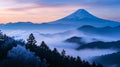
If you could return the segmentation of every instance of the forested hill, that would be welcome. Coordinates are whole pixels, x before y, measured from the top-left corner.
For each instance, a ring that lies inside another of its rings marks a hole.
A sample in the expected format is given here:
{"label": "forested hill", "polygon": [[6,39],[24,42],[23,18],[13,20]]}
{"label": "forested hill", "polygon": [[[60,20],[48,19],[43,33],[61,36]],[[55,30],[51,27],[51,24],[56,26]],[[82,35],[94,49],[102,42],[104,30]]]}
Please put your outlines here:
{"label": "forested hill", "polygon": [[100,64],[97,64],[94,62],[91,64],[88,62],[84,60],[80,60],[82,59],[78,56],[77,58],[67,55],[66,56],[66,52],[64,49],[60,54],[56,48],[55,48],[52,50],[48,47],[46,43],[43,40],[40,46],[37,46],[35,38],[33,34],[30,34],[30,35],[27,40],[27,42],[26,42],[22,40],[15,40],[12,38],[6,35],[1,32],[0,33],[0,67],[104,67]]}

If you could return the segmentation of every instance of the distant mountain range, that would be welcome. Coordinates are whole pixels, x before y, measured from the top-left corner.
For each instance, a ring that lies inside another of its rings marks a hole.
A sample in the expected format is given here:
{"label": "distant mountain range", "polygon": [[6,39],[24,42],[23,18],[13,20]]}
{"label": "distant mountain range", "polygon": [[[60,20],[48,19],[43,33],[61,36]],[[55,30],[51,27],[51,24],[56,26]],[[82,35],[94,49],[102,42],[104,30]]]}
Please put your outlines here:
{"label": "distant mountain range", "polygon": [[[110,49],[108,48],[113,49],[119,50],[120,46],[120,40],[116,41],[105,42],[94,38],[88,39],[87,38],[85,39],[84,37],[80,37],[74,36],[73,37],[66,39],[65,42],[72,43],[74,43],[78,45],[78,46],[77,50],[86,49]],[[90,41],[87,41],[88,40]]]}
{"label": "distant mountain range", "polygon": [[[112,27],[109,26],[105,27],[96,27],[88,25],[84,25],[86,26],[83,26],[77,29],[77,30],[82,32],[87,35],[94,36],[99,35],[97,36],[101,36],[110,37],[117,38],[120,37],[119,34],[120,36],[120,26]],[[120,38],[119,38],[119,39],[120,39]]]}
{"label": "distant mountain range", "polygon": [[30,22],[18,22],[16,23],[10,23],[4,24],[0,24],[0,29],[7,30],[66,30],[67,28],[67,31],[70,27],[71,29],[75,26],[69,25],[70,26],[63,24],[49,24],[47,23],[37,24]]}
{"label": "distant mountain range", "polygon": [[66,39],[65,42],[74,43],[80,45],[87,44],[88,43],[100,41],[98,39],[94,38],[89,38],[81,37],[73,36],[73,37]]}
{"label": "distant mountain range", "polygon": [[85,44],[80,45],[77,49],[77,50],[86,49],[114,49],[119,50],[120,46],[120,41],[114,41],[110,42],[96,41],[97,42],[93,42]]}
{"label": "distant mountain range", "polygon": [[83,39],[81,38],[83,37],[77,37],[75,36],[70,38],[65,40],[65,42],[73,43],[78,44],[84,44],[85,43]]}
{"label": "distant mountain range", "polygon": [[[112,54],[111,54],[100,56],[94,57],[96,58],[92,59],[98,63],[101,63],[102,64],[106,67],[120,67],[120,59],[119,61],[120,57],[120,51]],[[111,60],[112,60],[112,61],[111,62]]]}
{"label": "distant mountain range", "polygon": [[27,30],[31,29],[29,30],[34,29],[47,29],[56,30],[54,29],[59,30],[74,29],[75,28],[86,25],[92,25],[90,26],[100,27],[111,26],[112,27],[120,25],[120,23],[118,22],[112,21],[101,19],[97,17],[95,17],[95,16],[91,14],[87,11],[83,9],[80,9],[76,11],[70,15],[61,19],[51,22],[39,24],[37,24],[29,22],[24,23],[24,22],[11,23],[5,24],[0,24],[0,29],[27,29]]}

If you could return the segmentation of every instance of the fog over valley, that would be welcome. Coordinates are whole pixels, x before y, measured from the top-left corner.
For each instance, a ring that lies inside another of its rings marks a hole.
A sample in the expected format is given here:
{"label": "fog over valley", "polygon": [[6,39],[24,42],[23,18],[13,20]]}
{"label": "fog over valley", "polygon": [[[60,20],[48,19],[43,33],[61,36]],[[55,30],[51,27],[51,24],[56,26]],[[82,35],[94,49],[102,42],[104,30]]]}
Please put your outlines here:
{"label": "fog over valley", "polygon": [[[120,62],[116,59],[119,58],[120,54],[120,22],[113,21],[104,19],[102,19],[93,15],[84,9],[78,9],[78,10],[69,15],[65,17],[51,22],[38,24],[30,22],[18,22],[14,23],[0,24],[0,30],[1,28],[0,37],[0,44],[3,44],[0,46],[1,54],[3,54],[4,55],[0,58],[4,61],[1,61],[0,65],[6,65],[6,62],[12,64],[13,61],[19,60],[18,63],[21,62],[22,64],[23,60],[21,59],[24,59],[26,62],[23,63],[23,65],[29,62],[26,61],[32,62],[31,60],[33,60],[36,62],[32,64],[34,65],[38,65],[34,67],[39,67],[39,65],[41,65],[45,65],[41,67],[55,67],[59,66],[56,64],[62,65],[64,65],[60,67],[78,67],[83,65],[83,67],[86,67],[85,65],[89,65],[87,67],[91,67],[91,63],[93,67],[102,67],[101,65],[108,67],[112,65],[114,67],[120,67]],[[115,62],[111,63],[109,59],[113,60]],[[31,59],[27,59],[23,57],[27,57]],[[9,59],[4,59],[6,58],[11,58]],[[79,66],[74,66],[74,65],[78,65]]]}

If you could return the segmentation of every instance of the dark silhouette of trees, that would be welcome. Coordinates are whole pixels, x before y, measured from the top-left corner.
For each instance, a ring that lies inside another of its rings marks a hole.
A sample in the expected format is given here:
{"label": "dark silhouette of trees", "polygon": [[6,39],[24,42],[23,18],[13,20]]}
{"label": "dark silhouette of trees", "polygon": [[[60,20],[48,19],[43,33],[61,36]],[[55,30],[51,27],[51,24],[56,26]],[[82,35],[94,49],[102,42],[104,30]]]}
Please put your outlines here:
{"label": "dark silhouette of trees", "polygon": [[103,67],[103,65],[102,64],[98,64],[97,67]]}
{"label": "dark silhouette of trees", "polygon": [[[66,54],[66,50],[65,52],[64,48],[60,54],[58,50],[56,49],[58,48],[55,48],[52,50],[48,47],[46,43],[43,40],[40,46],[37,46],[35,38],[33,34],[30,34],[29,38],[27,39],[27,43],[24,43],[26,42],[20,40],[20,41],[15,40],[9,37],[6,38],[4,42],[2,42],[0,41],[1,42],[0,47],[0,66],[3,67],[104,67],[100,64],[96,64],[96,63],[91,64],[86,61],[83,60],[83,62],[79,56],[77,58],[67,55]],[[6,54],[3,54],[4,53]]]}
{"label": "dark silhouette of trees", "polygon": [[7,36],[5,35],[7,34],[3,34],[0,30],[0,60],[3,60],[5,57],[6,59],[7,53],[11,48],[12,50],[12,47],[16,45],[15,42],[16,41],[11,38]]}
{"label": "dark silhouette of trees", "polygon": [[53,52],[54,53],[58,54],[59,53],[56,47],[55,49],[54,47]]}
{"label": "dark silhouette of trees", "polygon": [[46,58],[45,60],[44,58],[41,63],[41,67],[48,67],[47,62]]}
{"label": "dark silhouette of trees", "polygon": [[34,45],[35,45],[37,41],[35,39],[34,35],[32,33],[28,36],[30,37],[26,40],[28,41],[27,44]]}
{"label": "dark silhouette of trees", "polygon": [[91,64],[86,61],[83,60],[83,62],[79,56],[76,58],[68,55],[68,56],[65,55],[66,53],[65,49],[64,51],[63,49],[61,53],[58,52],[57,48],[55,48],[52,50],[50,49],[44,41],[43,40],[40,46],[33,45],[29,48],[27,48],[31,50],[29,51],[35,52],[36,55],[40,57],[42,58],[40,59],[46,59],[47,61],[47,63],[45,63],[49,66],[47,67],[99,67],[100,65],[99,66],[95,63],[94,62],[95,66]]}
{"label": "dark silhouette of trees", "polygon": [[30,48],[34,47],[36,45],[37,41],[36,41],[34,36],[32,32],[29,36],[29,38],[27,40],[26,47],[27,49]]}
{"label": "dark silhouette of trees", "polygon": [[43,40],[40,46],[40,48],[48,50],[51,50],[49,48]]}
{"label": "dark silhouette of trees", "polygon": [[61,53],[62,56],[65,56],[66,52],[64,49],[63,49]]}
{"label": "dark silhouette of trees", "polygon": [[10,58],[6,60],[5,60],[3,64],[2,63],[3,67],[38,67],[41,65],[39,63],[41,62],[39,57],[35,56],[33,52],[31,52],[24,47],[25,46],[17,45],[18,46],[14,47],[9,51],[8,50],[7,58]]}
{"label": "dark silhouette of trees", "polygon": [[82,45],[77,48],[77,50],[89,48],[87,49],[94,49],[92,48],[101,49],[109,49],[110,48],[115,49],[119,49],[120,47],[120,40],[116,41],[108,42],[98,41],[85,44]]}
{"label": "dark silhouette of trees", "polygon": [[93,62],[92,65],[94,67],[96,67],[97,66],[95,62]]}

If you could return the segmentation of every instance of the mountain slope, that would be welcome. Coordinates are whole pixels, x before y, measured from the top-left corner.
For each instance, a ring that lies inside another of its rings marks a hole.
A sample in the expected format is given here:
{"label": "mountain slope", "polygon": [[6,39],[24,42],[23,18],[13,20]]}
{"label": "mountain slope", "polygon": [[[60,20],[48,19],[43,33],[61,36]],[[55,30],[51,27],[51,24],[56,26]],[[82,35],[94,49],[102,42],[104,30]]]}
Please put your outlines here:
{"label": "mountain slope", "polygon": [[65,29],[69,30],[67,29],[72,28],[74,27],[71,25],[69,26],[65,24],[50,24],[46,23],[38,24],[30,22],[17,22],[15,23],[10,23],[4,24],[0,24],[0,29],[5,30],[67,30]]}
{"label": "mountain slope", "polygon": [[66,17],[62,18],[62,20],[67,20],[65,19],[74,20],[80,20],[86,18],[94,19],[98,18],[94,16],[85,10],[84,9],[80,9],[70,15]]}
{"label": "mountain slope", "polygon": [[83,9],[80,9],[70,15],[61,19],[51,22],[47,23],[37,24],[29,22],[24,23],[22,22],[12,23],[4,24],[0,24],[0,29],[8,29],[6,30],[11,29],[26,29],[28,30],[35,29],[39,30],[37,29],[41,29],[44,30],[42,29],[47,30],[69,30],[77,28],[81,26],[88,25],[94,26],[97,27],[101,27],[110,26],[112,27],[120,25],[120,23],[118,22],[106,20],[98,18],[91,14],[87,11]]}
{"label": "mountain slope", "polygon": [[107,37],[116,38],[120,39],[119,36],[120,38],[119,33],[120,35],[120,26],[112,27],[106,26],[108,27],[99,27],[99,28],[92,26],[88,25],[84,25],[86,26],[79,27],[77,30],[84,33],[85,34],[91,36],[102,36]]}
{"label": "mountain slope", "polygon": [[95,16],[91,14],[87,11],[83,9],[80,9],[70,15],[58,20],[51,22],[51,24],[65,24],[74,25],[78,26],[89,25],[97,27],[111,26],[114,27],[112,26],[116,26],[120,25],[120,23],[118,22],[107,20],[102,19]]}
{"label": "mountain slope", "polygon": [[111,54],[100,56],[96,56],[98,57],[93,58],[93,61],[95,61],[99,63],[99,62],[105,66],[106,67],[120,67],[120,59],[119,61],[120,57],[120,51],[117,52],[112,54]]}

